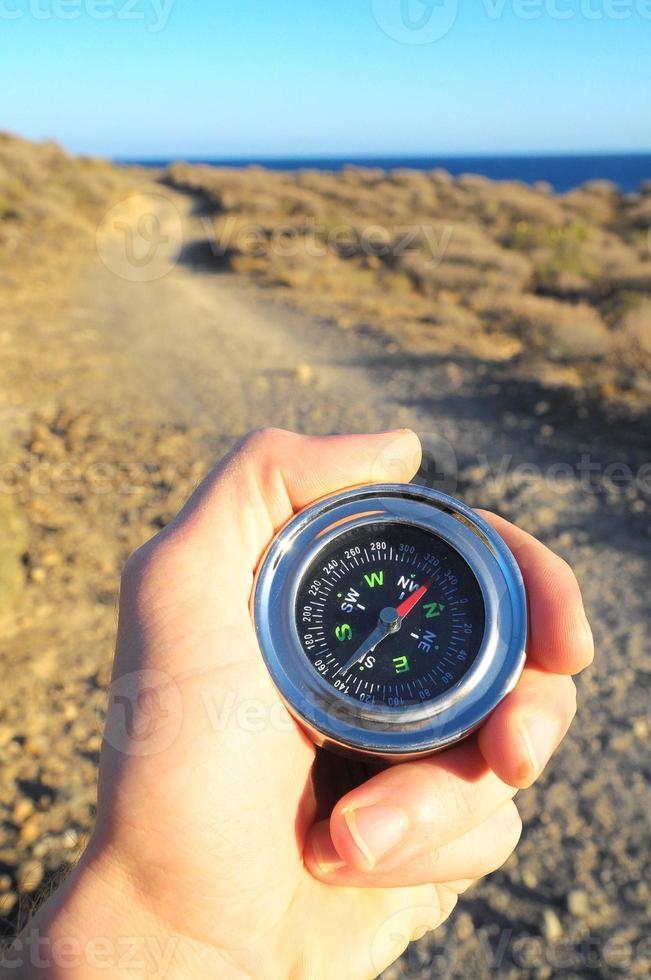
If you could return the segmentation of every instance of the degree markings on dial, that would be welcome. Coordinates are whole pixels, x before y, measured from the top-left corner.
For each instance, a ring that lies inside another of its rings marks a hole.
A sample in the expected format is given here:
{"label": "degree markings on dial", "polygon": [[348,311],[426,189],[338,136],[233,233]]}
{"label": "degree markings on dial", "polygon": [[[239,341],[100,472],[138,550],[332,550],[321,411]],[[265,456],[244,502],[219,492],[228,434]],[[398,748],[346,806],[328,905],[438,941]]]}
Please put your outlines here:
{"label": "degree markings on dial", "polygon": [[[462,626],[468,623],[468,608],[462,608],[469,599],[459,598],[459,584],[453,584],[448,580],[455,575],[447,560],[435,557],[423,558],[421,552],[410,553],[407,544],[404,550],[372,548],[370,541],[367,548],[361,545],[360,554],[351,554],[344,561],[342,548],[327,559],[336,566],[328,568],[328,577],[319,579],[318,598],[311,599],[313,625],[307,628],[318,647],[311,656],[311,660],[322,658],[321,674],[331,683],[343,659],[338,652],[332,652],[324,635],[332,604],[337,611],[340,607],[333,596],[338,588],[337,599],[341,599],[347,588],[363,587],[362,577],[358,583],[354,577],[346,586],[345,579],[365,565],[390,563],[394,567],[411,569],[412,591],[421,582],[428,578],[448,607],[449,622],[446,654],[439,657],[429,673],[381,685],[356,673],[356,666],[347,672],[339,689],[354,696],[374,700],[397,696],[396,704],[403,703],[403,698],[414,700],[414,691],[422,693],[428,684],[436,693],[448,685],[448,680],[441,680],[450,671],[455,672],[459,665],[455,658],[460,645],[468,642],[468,633],[461,634]],[[416,650],[419,646],[421,630],[414,623],[415,630],[409,633]],[[362,613],[366,607],[355,601],[354,608]],[[385,573],[385,586],[389,585],[390,571]],[[321,569],[315,568],[317,576]]]}

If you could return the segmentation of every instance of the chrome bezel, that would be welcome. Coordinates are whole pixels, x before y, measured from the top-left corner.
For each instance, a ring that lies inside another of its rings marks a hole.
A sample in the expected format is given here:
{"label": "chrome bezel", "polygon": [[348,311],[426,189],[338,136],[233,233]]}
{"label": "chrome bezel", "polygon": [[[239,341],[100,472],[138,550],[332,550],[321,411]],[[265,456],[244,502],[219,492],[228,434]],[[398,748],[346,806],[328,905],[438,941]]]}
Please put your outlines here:
{"label": "chrome bezel", "polygon": [[[524,664],[526,636],[526,597],[519,567],[504,541],[476,512],[451,496],[417,485],[387,484],[353,488],[317,501],[292,518],[274,538],[260,564],[253,589],[251,607],[258,643],[274,684],[291,712],[308,729],[316,743],[373,756],[402,759],[433,752],[460,740],[477,728],[515,684]],[[485,606],[485,627],[480,649],[468,671],[453,688],[426,703],[399,707],[365,704],[333,688],[311,664],[302,647],[295,620],[296,595],[305,573],[317,555],[342,533],[369,523],[401,523],[420,527],[442,538],[466,559],[479,584]]]}

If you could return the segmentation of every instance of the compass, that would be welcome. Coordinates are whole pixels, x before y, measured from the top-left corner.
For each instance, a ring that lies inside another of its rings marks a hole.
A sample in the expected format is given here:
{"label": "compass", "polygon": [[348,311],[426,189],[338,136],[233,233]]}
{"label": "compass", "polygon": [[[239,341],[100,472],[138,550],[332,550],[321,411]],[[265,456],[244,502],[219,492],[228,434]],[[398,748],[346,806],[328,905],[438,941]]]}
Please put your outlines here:
{"label": "compass", "polygon": [[524,665],[526,632],[526,598],[519,567],[500,535],[474,511],[451,496],[416,485],[387,484],[356,487],[315,502],[291,519],[273,540],[258,568],[250,606],[261,652],[274,684],[290,711],[318,745],[354,754],[400,760],[427,754],[459,741],[477,728],[515,684]]}

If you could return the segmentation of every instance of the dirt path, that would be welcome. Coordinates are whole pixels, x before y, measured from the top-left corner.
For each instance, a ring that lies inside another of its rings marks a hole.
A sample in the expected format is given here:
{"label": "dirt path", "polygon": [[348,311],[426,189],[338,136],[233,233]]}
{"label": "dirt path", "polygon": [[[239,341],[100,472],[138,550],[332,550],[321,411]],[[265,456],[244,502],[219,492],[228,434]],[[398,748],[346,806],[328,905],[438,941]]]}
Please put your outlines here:
{"label": "dirt path", "polygon": [[[443,358],[406,356],[381,337],[344,331],[273,305],[265,294],[214,268],[200,215],[189,198],[153,187],[163,238],[156,260],[167,274],[150,282],[133,281],[144,274],[124,261],[124,239],[115,234],[78,287],[72,316],[90,333],[74,379],[62,380],[62,395],[93,406],[122,425],[201,426],[210,456],[216,457],[248,428],[270,424],[307,431],[361,430],[410,425],[422,435],[429,454],[422,479],[518,521],[569,559],[580,575],[597,640],[598,663],[581,681],[579,717],[567,742],[538,788],[519,794],[526,827],[520,848],[505,870],[474,890],[435,940],[414,945],[390,976],[513,977],[647,975],[650,969],[649,908],[651,769],[648,759],[650,659],[645,621],[651,553],[649,521],[650,475],[645,482],[606,468],[615,463],[626,465],[634,478],[650,457],[642,437],[610,428],[610,421],[588,405],[574,418],[564,404],[534,387],[510,389],[493,376],[490,365],[470,360],[450,366]],[[587,487],[584,456],[593,468]]]}

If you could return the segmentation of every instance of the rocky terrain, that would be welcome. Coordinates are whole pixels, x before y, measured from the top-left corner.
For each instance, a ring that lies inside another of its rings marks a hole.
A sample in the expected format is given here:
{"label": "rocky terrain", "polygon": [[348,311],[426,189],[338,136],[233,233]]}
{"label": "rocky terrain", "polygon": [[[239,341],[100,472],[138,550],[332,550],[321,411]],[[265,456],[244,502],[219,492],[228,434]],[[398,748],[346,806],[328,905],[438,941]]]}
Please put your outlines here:
{"label": "rocky terrain", "polygon": [[[598,645],[596,663],[580,680],[578,720],[539,786],[517,796],[526,827],[520,846],[505,868],[469,892],[445,927],[413,946],[386,977],[513,978],[647,976],[651,969],[650,821],[651,799],[648,608],[651,478],[645,235],[648,195],[624,199],[612,187],[590,187],[565,196],[437,175],[243,175],[179,168],[163,176],[69,157],[51,145],[35,147],[6,136],[0,140],[0,739],[0,913],[8,936],[74,861],[93,822],[96,770],[113,646],[120,567],[131,550],[166,523],[208,467],[245,430],[264,423],[318,432],[412,425],[428,450],[420,478],[516,520],[570,560],[580,577]],[[270,242],[275,221],[305,221],[297,195],[317,214],[328,200],[338,222],[342,204],[382,223],[391,204],[397,223],[422,223],[425,198],[432,214],[468,216],[472,228],[438,265],[446,280],[423,280],[378,256],[322,254],[291,262],[275,248],[215,247],[215,221],[259,225],[264,190]],[[576,268],[537,226],[584,220]],[[138,234],[156,254],[154,265],[134,259],[128,244]],[[515,320],[485,304],[521,304]],[[511,239],[532,234],[538,244],[521,248]],[[492,290],[492,298],[468,282],[474,277]]]}

